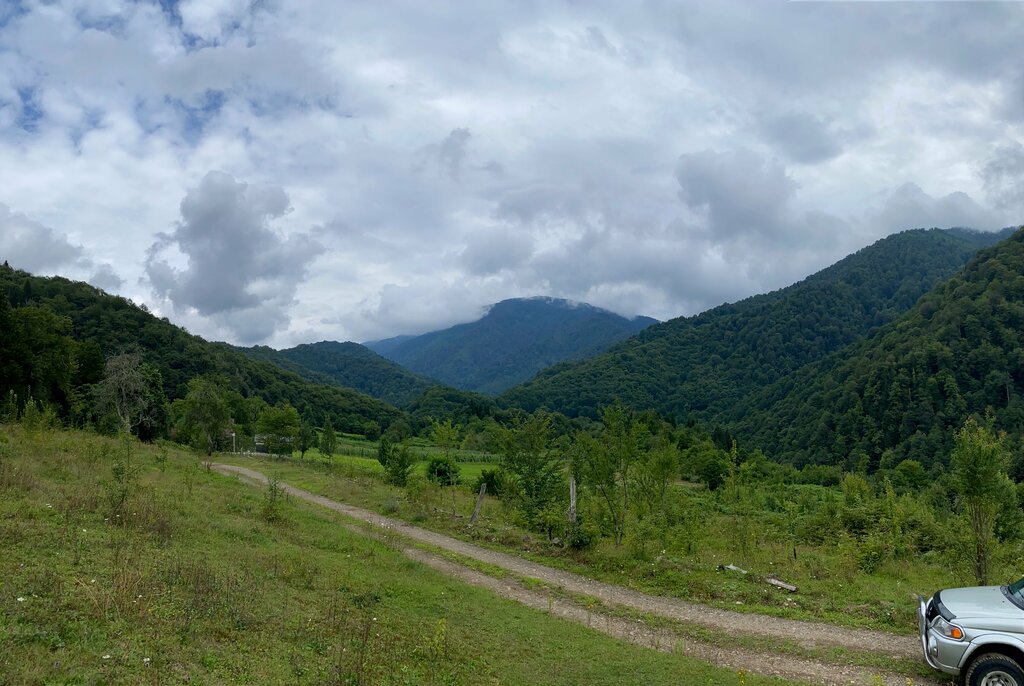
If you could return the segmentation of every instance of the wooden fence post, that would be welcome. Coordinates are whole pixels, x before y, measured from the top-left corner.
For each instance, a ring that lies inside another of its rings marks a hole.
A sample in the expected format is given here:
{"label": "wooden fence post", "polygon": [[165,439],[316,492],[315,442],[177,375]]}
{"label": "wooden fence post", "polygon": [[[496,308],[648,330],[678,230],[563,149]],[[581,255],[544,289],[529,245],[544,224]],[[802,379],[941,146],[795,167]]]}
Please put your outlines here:
{"label": "wooden fence post", "polygon": [[481,485],[477,500],[469,523],[474,525],[480,513],[486,492],[486,483],[484,480]]}

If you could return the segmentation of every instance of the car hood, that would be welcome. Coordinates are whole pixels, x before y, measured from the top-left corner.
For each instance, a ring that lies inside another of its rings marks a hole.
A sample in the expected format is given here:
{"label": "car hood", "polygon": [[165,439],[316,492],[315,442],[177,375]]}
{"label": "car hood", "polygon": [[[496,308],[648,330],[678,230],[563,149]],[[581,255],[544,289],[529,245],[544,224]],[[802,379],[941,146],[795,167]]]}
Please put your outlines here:
{"label": "car hood", "polygon": [[956,618],[956,622],[960,623],[970,619],[981,619],[985,618],[1015,620],[1019,622],[1024,622],[1024,612],[1006,598],[1000,586],[984,586],[941,590],[939,595],[942,603]]}

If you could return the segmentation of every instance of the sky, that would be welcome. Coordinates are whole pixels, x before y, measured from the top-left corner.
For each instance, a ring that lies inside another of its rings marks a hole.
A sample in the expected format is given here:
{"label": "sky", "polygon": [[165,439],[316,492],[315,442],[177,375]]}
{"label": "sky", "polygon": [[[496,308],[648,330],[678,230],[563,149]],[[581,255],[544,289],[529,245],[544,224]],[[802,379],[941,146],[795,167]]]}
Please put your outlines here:
{"label": "sky", "polygon": [[918,227],[967,226],[987,230],[1024,223],[1024,3],[681,1],[492,2],[213,0],[0,2],[0,259],[35,273],[65,275],[123,295],[207,338],[280,347],[325,339],[361,341],[431,330],[478,318],[486,305],[506,298],[545,295],[587,302],[624,314],[668,319],[788,285],[893,232]]}

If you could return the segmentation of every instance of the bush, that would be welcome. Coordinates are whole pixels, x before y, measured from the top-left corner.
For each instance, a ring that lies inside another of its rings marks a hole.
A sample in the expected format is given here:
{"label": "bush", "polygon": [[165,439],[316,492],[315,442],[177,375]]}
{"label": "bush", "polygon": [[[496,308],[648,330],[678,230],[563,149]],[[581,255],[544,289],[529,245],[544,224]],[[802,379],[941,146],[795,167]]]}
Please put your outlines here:
{"label": "bush", "polygon": [[381,437],[378,453],[378,460],[385,469],[387,482],[396,486],[403,487],[407,485],[410,472],[414,462],[412,454],[408,446],[404,444],[396,446],[390,443],[386,437]]}
{"label": "bush", "polygon": [[512,492],[510,488],[509,478],[504,471],[499,468],[493,469],[484,469],[474,483],[474,491],[478,493],[482,484],[486,483],[486,493],[497,498],[503,498],[505,494]]}
{"label": "bush", "polygon": [[883,533],[877,533],[871,535],[859,544],[857,550],[857,560],[859,568],[864,572],[868,574],[874,573],[884,561],[890,557],[892,552],[892,546]]}
{"label": "bush", "polygon": [[584,550],[592,546],[595,540],[599,536],[599,532],[595,532],[593,528],[589,526],[582,520],[567,524],[565,535],[565,543],[568,548],[575,550]]}
{"label": "bush", "polygon": [[429,480],[439,485],[446,486],[453,486],[459,484],[461,480],[460,475],[460,467],[452,458],[441,455],[436,455],[430,459],[427,468],[426,475]]}

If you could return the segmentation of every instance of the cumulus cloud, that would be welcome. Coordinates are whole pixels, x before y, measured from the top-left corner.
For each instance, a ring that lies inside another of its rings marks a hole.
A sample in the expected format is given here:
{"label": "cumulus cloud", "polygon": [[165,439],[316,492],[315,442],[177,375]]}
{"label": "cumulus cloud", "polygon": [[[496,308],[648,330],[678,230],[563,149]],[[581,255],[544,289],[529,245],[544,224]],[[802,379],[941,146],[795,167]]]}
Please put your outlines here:
{"label": "cumulus cloud", "polygon": [[27,240],[25,218],[0,224],[0,249],[34,268],[77,275],[155,307],[204,336],[284,345],[320,338],[377,337],[446,325],[506,297],[546,294],[587,301],[621,312],[668,318],[792,282],[889,232],[921,225],[1001,225],[1021,221],[1020,123],[1024,117],[1024,80],[1017,54],[1024,16],[1012,3],[758,3],[747,0],[633,4],[594,0],[582,14],[557,5],[500,1],[448,11],[420,3],[281,3],[238,0],[85,3],[57,0],[0,12],[0,199],[38,223]]}
{"label": "cumulus cloud", "polygon": [[1015,140],[998,147],[990,158],[982,167],[981,174],[988,198],[1000,209],[1018,213],[1024,210],[1024,145]]}
{"label": "cumulus cloud", "polygon": [[468,128],[460,127],[451,130],[449,134],[438,143],[425,146],[421,152],[421,161],[417,168],[431,167],[452,180],[459,180],[467,153],[467,149],[471,134]]}
{"label": "cumulus cloud", "polygon": [[101,264],[92,272],[87,281],[94,286],[108,292],[116,293],[124,287],[125,280],[116,273],[111,265],[107,264]]}
{"label": "cumulus cloud", "polygon": [[907,182],[892,191],[879,208],[869,213],[867,221],[884,234],[911,228],[962,227],[989,230],[1000,228],[1004,225],[1000,217],[993,212],[981,206],[966,193],[956,192],[934,198],[913,182]]}
{"label": "cumulus cloud", "polygon": [[[160,235],[150,248],[146,263],[146,273],[156,294],[169,300],[176,309],[188,309],[206,317],[216,317],[242,340],[252,342],[264,340],[289,320],[287,309],[292,304],[297,286],[304,279],[309,263],[324,247],[307,234],[284,235],[270,226],[271,220],[282,218],[289,208],[289,198],[281,187],[246,184],[223,172],[210,172],[183,199],[180,206],[181,219],[172,232]],[[176,267],[166,255],[175,252],[186,260],[186,266]]]}
{"label": "cumulus cloud", "polygon": [[31,272],[47,272],[64,267],[88,265],[82,246],[71,244],[66,236],[20,213],[12,212],[8,206],[0,203],[0,255],[13,266]]}
{"label": "cumulus cloud", "polygon": [[833,132],[821,118],[806,112],[788,112],[783,114],[766,116],[761,119],[760,126],[766,140],[775,146],[792,160],[800,163],[813,164],[829,160],[839,155],[843,148],[840,134]]}
{"label": "cumulus cloud", "polygon": [[480,275],[494,274],[502,270],[515,268],[529,258],[534,250],[531,236],[515,233],[511,231],[494,230],[475,234],[470,240],[469,244],[460,255],[462,263],[471,274]]}
{"label": "cumulus cloud", "polygon": [[793,227],[787,224],[789,206],[798,186],[780,163],[760,157],[746,148],[726,151],[707,150],[681,155],[676,168],[680,199],[693,211],[704,215],[707,233],[722,238],[730,238],[742,235],[766,235],[770,237],[787,237]]}

